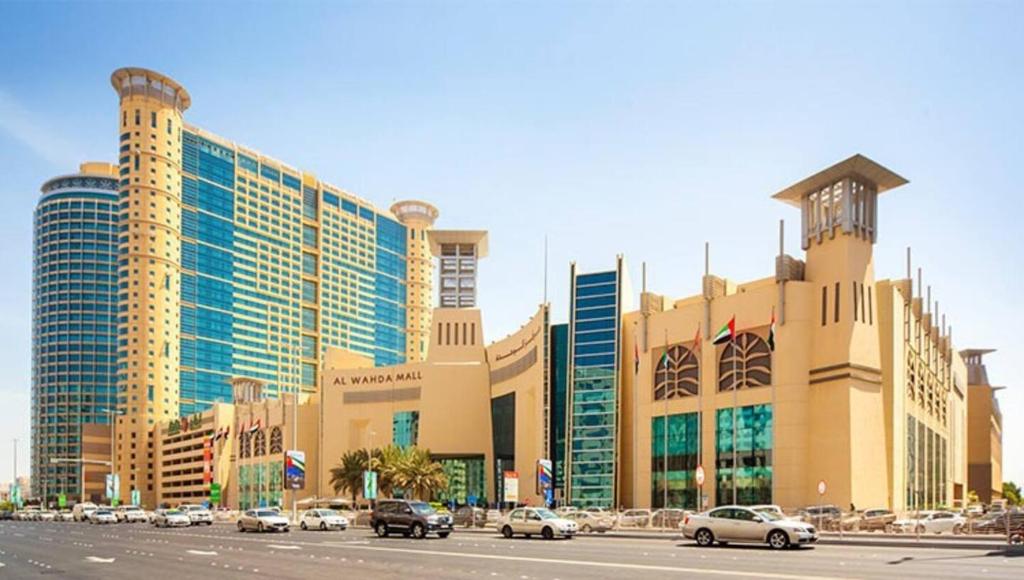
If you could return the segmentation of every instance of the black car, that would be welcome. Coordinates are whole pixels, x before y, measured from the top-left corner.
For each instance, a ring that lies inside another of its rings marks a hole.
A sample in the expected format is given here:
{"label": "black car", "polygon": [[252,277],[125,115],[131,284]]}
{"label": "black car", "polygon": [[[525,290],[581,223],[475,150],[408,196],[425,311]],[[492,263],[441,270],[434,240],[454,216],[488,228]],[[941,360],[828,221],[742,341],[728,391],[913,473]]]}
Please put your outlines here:
{"label": "black car", "polygon": [[13,520],[13,512],[9,511],[0,511],[0,521]]}
{"label": "black car", "polygon": [[386,537],[392,533],[399,533],[407,537],[411,536],[420,539],[425,538],[428,533],[435,533],[441,538],[447,538],[453,529],[453,520],[451,515],[439,513],[427,503],[420,501],[390,499],[378,501],[372,514],[370,523],[372,528],[379,537]]}

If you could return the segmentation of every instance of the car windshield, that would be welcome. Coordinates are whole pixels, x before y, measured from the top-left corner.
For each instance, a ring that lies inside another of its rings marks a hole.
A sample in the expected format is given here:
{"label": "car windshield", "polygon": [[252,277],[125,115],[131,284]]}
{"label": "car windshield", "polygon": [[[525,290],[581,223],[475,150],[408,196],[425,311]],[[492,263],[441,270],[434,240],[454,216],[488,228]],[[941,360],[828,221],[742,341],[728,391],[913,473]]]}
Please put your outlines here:
{"label": "car windshield", "polygon": [[96,513],[98,515],[111,515],[111,512],[107,510],[97,510]]}
{"label": "car windshield", "polygon": [[329,509],[320,509],[322,510],[317,510],[317,512],[320,516],[325,517],[335,516],[339,515],[336,511]]}
{"label": "car windshield", "polygon": [[413,511],[417,514],[422,515],[431,515],[436,513],[436,510],[428,504],[424,502],[411,502],[409,505]]}
{"label": "car windshield", "polygon": [[270,510],[259,510],[261,511],[256,512],[256,516],[259,517],[268,517],[277,516],[278,514],[277,512]]}
{"label": "car windshield", "polygon": [[165,515],[182,515],[183,513],[182,511],[178,510],[167,510],[163,513],[165,513]]}
{"label": "car windshield", "polygon": [[547,509],[536,509],[535,511],[543,520],[558,519],[559,516],[553,512]]}

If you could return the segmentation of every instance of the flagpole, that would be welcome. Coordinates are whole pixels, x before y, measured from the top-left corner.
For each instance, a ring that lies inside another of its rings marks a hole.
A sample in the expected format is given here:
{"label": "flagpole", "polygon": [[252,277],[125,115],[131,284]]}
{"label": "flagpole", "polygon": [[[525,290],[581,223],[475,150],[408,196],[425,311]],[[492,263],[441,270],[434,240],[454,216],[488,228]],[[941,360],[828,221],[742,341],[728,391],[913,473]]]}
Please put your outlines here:
{"label": "flagpole", "polygon": [[770,344],[770,361],[772,372],[770,375],[771,385],[771,407],[772,411],[771,418],[772,422],[771,429],[772,438],[771,445],[771,501],[773,504],[777,502],[776,485],[776,481],[774,465],[777,451],[776,444],[776,426],[777,422],[776,393],[776,377],[774,361],[774,331],[775,317],[773,309],[769,332],[772,339],[772,344]]}
{"label": "flagpole", "polygon": [[[697,356],[697,377],[698,399],[697,422],[697,466],[702,468],[702,436],[703,416],[702,395],[703,391],[702,376],[702,369],[703,365],[702,361],[701,328],[699,323],[695,341]],[[702,505],[702,486],[697,484],[696,512],[700,513]]]}
{"label": "flagpole", "polygon": [[[669,440],[668,433],[669,422],[668,409],[668,361],[669,351],[667,326],[665,329],[665,354],[663,360],[663,368],[665,372],[665,389],[663,393],[663,446],[663,509],[668,509],[668,444]],[[663,525],[665,520],[663,516]]]}
{"label": "flagpole", "polygon": [[734,333],[731,338],[733,348],[732,365],[733,380],[732,381],[733,400],[732,413],[732,450],[733,454],[732,467],[732,504],[737,505],[737,475],[738,471],[737,434],[737,407],[738,403],[737,390],[736,370],[737,342]]}

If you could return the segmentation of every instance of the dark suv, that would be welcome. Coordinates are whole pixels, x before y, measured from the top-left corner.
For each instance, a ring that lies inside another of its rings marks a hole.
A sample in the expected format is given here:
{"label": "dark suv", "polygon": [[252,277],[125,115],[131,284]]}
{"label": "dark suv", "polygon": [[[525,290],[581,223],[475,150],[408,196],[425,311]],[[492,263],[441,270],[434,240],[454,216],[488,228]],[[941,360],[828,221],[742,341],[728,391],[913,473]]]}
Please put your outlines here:
{"label": "dark suv", "polygon": [[428,533],[435,533],[441,538],[447,538],[453,529],[453,521],[451,515],[445,514],[440,514],[426,502],[418,501],[389,499],[378,501],[371,517],[371,526],[379,537],[386,537],[392,532],[401,533],[406,537],[425,538]]}

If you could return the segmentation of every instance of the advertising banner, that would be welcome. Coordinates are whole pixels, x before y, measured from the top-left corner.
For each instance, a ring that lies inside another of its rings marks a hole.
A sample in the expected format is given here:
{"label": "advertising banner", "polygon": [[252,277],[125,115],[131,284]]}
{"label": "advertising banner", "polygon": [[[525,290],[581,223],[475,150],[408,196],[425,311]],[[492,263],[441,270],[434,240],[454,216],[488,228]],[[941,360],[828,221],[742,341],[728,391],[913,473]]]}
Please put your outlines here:
{"label": "advertising banner", "polygon": [[136,506],[141,506],[141,492],[137,489],[133,489],[131,492],[131,503]]}
{"label": "advertising banner", "polygon": [[119,474],[106,474],[106,482],[105,497],[108,499],[113,500],[119,497]]}
{"label": "advertising banner", "polygon": [[210,484],[213,480],[213,470],[212,466],[213,448],[212,439],[209,437],[205,437],[203,443],[203,484]]}
{"label": "advertising banner", "polygon": [[301,490],[305,488],[306,469],[305,452],[298,450],[288,450],[285,454],[285,479],[287,489],[296,490]]}
{"label": "advertising banner", "polygon": [[544,497],[545,504],[550,506],[553,502],[554,498],[553,479],[553,464],[551,460],[545,459],[540,459],[537,463],[537,485],[538,493]]}
{"label": "advertising banner", "polygon": [[375,500],[377,497],[377,473],[373,471],[363,471],[363,497],[368,500]]}
{"label": "advertising banner", "polygon": [[504,501],[508,503],[519,503],[519,487],[518,472],[514,471],[504,471]]}

